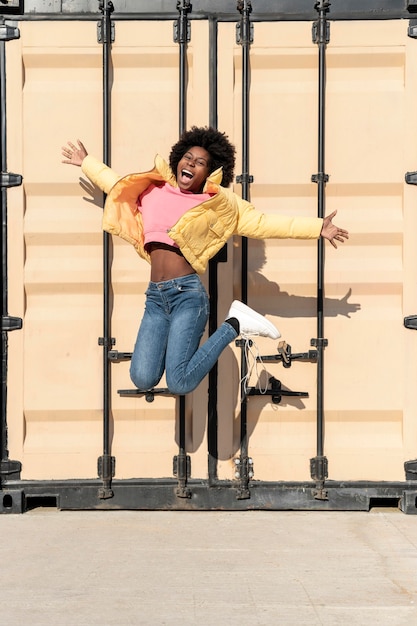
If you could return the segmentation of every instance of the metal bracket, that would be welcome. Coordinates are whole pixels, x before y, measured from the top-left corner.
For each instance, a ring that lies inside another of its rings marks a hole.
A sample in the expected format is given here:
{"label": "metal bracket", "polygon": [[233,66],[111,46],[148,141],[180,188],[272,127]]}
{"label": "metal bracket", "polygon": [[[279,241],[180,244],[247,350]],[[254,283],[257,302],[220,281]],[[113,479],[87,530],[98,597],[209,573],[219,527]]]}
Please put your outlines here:
{"label": "metal bracket", "polygon": [[191,491],[186,487],[186,483],[187,479],[191,477],[191,459],[189,455],[182,453],[184,454],[175,455],[173,458],[173,473],[174,477],[178,478],[179,484],[176,489],[176,494],[178,497],[187,498],[191,497]]}
{"label": "metal bracket", "polygon": [[103,479],[103,478],[114,477],[115,475],[115,456],[106,455],[98,458],[98,464],[97,466],[98,476]]}
{"label": "metal bracket", "polygon": [[154,401],[155,395],[172,395],[168,388],[155,388],[150,390],[130,389],[122,390],[118,390],[118,394],[122,397],[140,397],[145,396],[146,401],[150,403]]}
{"label": "metal bracket", "polygon": [[180,452],[179,454],[173,457],[173,474],[178,480],[178,484],[175,490],[176,497],[185,498],[191,498],[191,492],[187,485],[187,480],[191,475],[191,459],[189,455],[185,454],[185,452]]}
{"label": "metal bracket", "polygon": [[108,454],[106,454],[98,458],[98,475],[103,481],[103,485],[99,488],[98,493],[98,497],[101,499],[109,499],[113,497],[114,493],[111,487],[111,480],[115,475],[115,457]]}
{"label": "metal bracket", "polygon": [[324,338],[312,338],[310,341],[310,345],[314,347],[320,348],[324,348],[328,346],[328,340]]}
{"label": "metal bracket", "polygon": [[254,474],[254,465],[252,457],[244,457],[240,457],[234,459],[235,467],[235,477],[240,483],[237,496],[237,499],[240,500],[250,499],[250,491],[248,486],[249,480],[253,478]]}
{"label": "metal bracket", "polygon": [[269,378],[270,389],[262,390],[257,387],[248,387],[246,395],[249,396],[259,395],[266,396],[271,396],[272,404],[278,404],[282,401],[282,396],[289,397],[309,397],[308,392],[295,391],[291,391],[286,389],[282,389],[282,382],[274,377]]}
{"label": "metal bracket", "polygon": [[318,355],[316,350],[309,350],[308,352],[298,353],[292,353],[291,346],[284,341],[280,341],[278,345],[278,354],[269,356],[262,356],[257,358],[258,361],[266,362],[269,361],[275,361],[282,362],[284,368],[290,368],[293,360],[296,360],[313,362],[317,361],[317,357]]}
{"label": "metal bracket", "polygon": [[404,326],[409,329],[417,330],[417,315],[413,315],[404,318]]}
{"label": "metal bracket", "polygon": [[316,44],[323,43],[329,44],[330,40],[330,23],[326,20],[325,27],[325,33],[321,31],[321,21],[315,21],[312,25],[312,42]]}
{"label": "metal bracket", "polygon": [[312,28],[312,37],[313,43],[320,44],[325,44],[329,43],[330,39],[330,25],[326,18],[326,13],[328,13],[330,8],[330,2],[325,0],[316,1],[314,6],[315,10],[319,13],[319,19],[313,23]]}
{"label": "metal bracket", "polygon": [[249,22],[249,17],[252,11],[252,5],[250,0],[237,0],[237,9],[240,13],[242,17],[240,21],[236,25],[236,43],[242,45],[252,44],[254,39],[253,34],[253,24]]}
{"label": "metal bracket", "polygon": [[189,21],[187,21],[186,26],[186,34],[185,38],[183,32],[183,27],[179,25],[179,19],[173,23],[173,41],[176,43],[181,43],[190,42],[191,38],[191,25]]}
{"label": "metal bracket", "polygon": [[417,171],[413,171],[415,172],[407,172],[405,175],[405,182],[408,184],[417,185]]}
{"label": "metal bracket", "polygon": [[[99,5],[99,9],[103,14],[103,19],[97,23],[97,39],[98,43],[102,43],[106,44],[108,43],[106,35],[106,28],[103,29],[104,21],[110,20],[110,16],[114,11],[114,6],[112,1],[100,0]],[[114,22],[110,22],[110,43],[114,43],[115,39],[115,27]]]}
{"label": "metal bracket", "polygon": [[23,179],[21,175],[7,172],[1,172],[0,177],[0,186],[4,188],[19,186],[22,184]]}
{"label": "metal bracket", "polygon": [[17,317],[7,316],[2,316],[1,323],[1,329],[2,333],[3,331],[7,332],[15,330],[20,330],[22,327],[23,322],[21,318]]}
{"label": "metal bracket", "polygon": [[130,360],[132,356],[132,352],[120,352],[116,350],[112,350],[107,353],[108,360],[109,360],[113,362],[118,362]]}
{"label": "metal bracket", "polygon": [[8,479],[20,479],[20,474],[22,467],[21,462],[7,459],[1,460],[0,467],[0,477]]}
{"label": "metal bracket", "polygon": [[[100,43],[108,43],[106,39],[105,34],[103,37],[103,29],[102,22],[100,21],[98,22],[97,23],[97,42]],[[114,22],[111,22],[110,27],[110,35],[111,43],[114,43],[115,39],[115,26]]]}
{"label": "metal bracket", "polygon": [[406,461],[404,464],[404,468],[406,476],[406,480],[410,480],[417,481],[417,460],[409,460],[411,461]]}
{"label": "metal bracket", "polygon": [[323,456],[316,456],[310,460],[310,470],[311,478],[316,481],[316,488],[312,490],[313,497],[318,500],[328,500],[328,491],[324,487],[324,482],[328,475],[328,461],[327,457]]}
{"label": "metal bracket", "polygon": [[[241,45],[241,44],[245,43],[241,32],[242,31],[241,24],[239,21],[237,24],[236,22],[236,43]],[[249,42],[251,45],[254,41],[254,27],[252,23],[251,23],[249,27]]]}
{"label": "metal bracket", "polygon": [[185,476],[183,477],[189,478],[191,475],[191,456],[184,454],[182,455],[175,455],[173,458],[173,473],[174,477]]}
{"label": "metal bracket", "polygon": [[417,20],[415,19],[410,19],[408,28],[407,35],[411,38],[417,39]]}
{"label": "metal bracket", "polygon": [[173,27],[173,39],[175,43],[182,44],[188,43],[191,39],[191,26],[187,16],[192,10],[192,6],[190,0],[178,0],[176,8],[180,14],[179,18],[174,22]]}
{"label": "metal bracket", "polygon": [[252,175],[246,174],[236,175],[236,183],[239,184],[249,183],[249,184],[254,182],[254,179]]}
{"label": "metal bracket", "polygon": [[110,347],[114,345],[115,345],[116,342],[115,338],[109,338],[99,337],[98,340],[98,344],[99,346]]}
{"label": "metal bracket", "polygon": [[328,476],[328,461],[327,457],[323,456],[318,456],[310,459],[310,475],[313,480],[325,480]]}
{"label": "metal bracket", "polygon": [[327,183],[329,179],[329,175],[322,172],[318,173],[311,176],[311,181],[315,183]]}
{"label": "metal bracket", "polygon": [[[20,32],[19,28],[5,24],[0,24],[0,40],[3,41],[8,41],[18,39],[20,38]],[[1,13],[1,9],[0,7],[0,11]]]}
{"label": "metal bracket", "polygon": [[237,479],[242,478],[243,473],[251,480],[254,476],[254,465],[252,457],[246,457],[242,463],[242,459],[238,457],[234,459],[235,469],[235,478]]}

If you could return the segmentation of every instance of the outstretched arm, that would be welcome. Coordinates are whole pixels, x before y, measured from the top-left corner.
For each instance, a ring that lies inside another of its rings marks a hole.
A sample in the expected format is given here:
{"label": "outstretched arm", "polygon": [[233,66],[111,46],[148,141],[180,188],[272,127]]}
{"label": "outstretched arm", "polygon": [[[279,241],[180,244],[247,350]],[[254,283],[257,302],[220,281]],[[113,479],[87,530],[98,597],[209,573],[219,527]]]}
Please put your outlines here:
{"label": "outstretched arm", "polygon": [[115,171],[88,153],[85,147],[81,141],[77,140],[78,146],[69,141],[66,146],[62,146],[62,155],[66,158],[62,159],[62,163],[69,164],[76,166],[81,166],[83,172],[91,182],[107,194],[120,177]]}
{"label": "outstretched arm", "polygon": [[66,158],[62,160],[62,163],[71,164],[75,166],[81,166],[84,159],[88,153],[85,147],[81,141],[77,139],[78,147],[75,146],[72,142],[68,142],[67,145],[62,147],[62,155]]}
{"label": "outstretched arm", "polygon": [[344,244],[344,240],[350,238],[347,230],[338,227],[332,223],[332,220],[338,211],[336,210],[328,216],[324,218],[322,228],[320,233],[322,237],[329,240],[333,247],[337,248],[336,240],[337,241]]}

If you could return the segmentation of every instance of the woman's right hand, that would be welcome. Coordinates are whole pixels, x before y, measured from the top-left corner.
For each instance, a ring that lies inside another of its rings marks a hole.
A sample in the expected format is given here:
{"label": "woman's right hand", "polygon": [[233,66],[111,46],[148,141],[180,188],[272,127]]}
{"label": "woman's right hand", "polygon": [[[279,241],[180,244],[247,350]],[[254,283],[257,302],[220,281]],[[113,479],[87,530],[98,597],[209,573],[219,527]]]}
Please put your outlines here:
{"label": "woman's right hand", "polygon": [[61,163],[71,164],[77,166],[81,166],[84,159],[88,154],[86,148],[80,140],[77,140],[78,146],[77,148],[72,142],[68,142],[67,145],[62,147],[62,154],[65,158]]}

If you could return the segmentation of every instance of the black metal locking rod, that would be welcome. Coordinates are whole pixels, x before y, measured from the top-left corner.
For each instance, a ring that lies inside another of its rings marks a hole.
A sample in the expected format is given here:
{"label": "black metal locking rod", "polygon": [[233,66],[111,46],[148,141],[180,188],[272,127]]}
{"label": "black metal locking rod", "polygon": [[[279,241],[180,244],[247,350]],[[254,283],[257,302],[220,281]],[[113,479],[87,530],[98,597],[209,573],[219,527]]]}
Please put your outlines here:
{"label": "black metal locking rod", "polygon": [[[112,348],[114,341],[111,336],[111,319],[112,303],[111,268],[113,251],[111,237],[107,232],[103,232],[103,337],[98,341],[103,347],[103,455],[98,460],[98,473],[103,483],[98,493],[101,499],[113,498],[112,481],[115,471],[115,459],[111,455],[111,365],[108,354]],[[111,47],[112,40],[111,35],[111,14],[114,10],[112,2],[108,0],[99,2],[99,7],[102,13],[101,27],[102,33],[103,99],[103,162],[110,166],[111,116],[111,90],[112,70]]]}
{"label": "black metal locking rod", "polygon": [[179,45],[179,134],[181,135],[186,128],[187,108],[187,100],[186,96],[188,80],[187,46],[190,36],[189,14],[192,9],[190,0],[177,0],[177,9],[179,13],[179,17],[176,23],[176,35],[175,39]]}
{"label": "black metal locking rod", "polygon": [[[208,379],[207,430],[208,464],[208,476],[209,484],[213,485],[217,481],[218,475],[218,381],[218,364],[216,363],[209,373]],[[218,25],[216,17],[210,17],[209,23],[209,125],[217,129],[218,119]],[[209,263],[208,274],[208,286],[210,301],[209,335],[213,334],[217,328],[218,322],[217,308],[218,304],[218,260],[215,256]]]}
{"label": "black metal locking rod", "polygon": [[[190,0],[178,0],[177,5],[177,9],[179,13],[179,17],[176,24],[176,34],[175,39],[179,45],[179,132],[180,136],[186,130],[187,106],[188,67],[187,56],[187,45],[190,38],[190,31],[189,14],[192,9]],[[188,498],[192,495],[187,485],[188,476],[191,466],[190,458],[186,453],[185,396],[179,396],[179,444],[178,455],[174,461],[178,483],[176,490],[176,496],[184,498]]]}
{"label": "black metal locking rod", "polygon": [[[242,199],[249,200],[249,186],[251,179],[249,172],[249,102],[250,80],[250,58],[251,30],[250,15],[252,8],[250,0],[238,0],[237,9],[241,15],[239,26],[239,42],[242,47],[242,174],[236,179],[242,185]],[[250,497],[249,486],[249,445],[247,429],[247,398],[244,388],[244,382],[241,382],[240,427],[240,450],[238,499],[246,499]],[[247,238],[242,237],[241,282],[241,295],[243,303],[247,303],[248,293],[248,245]],[[244,346],[244,342],[238,340],[237,345],[241,345],[241,381],[245,381],[247,374],[247,366]]]}
{"label": "black metal locking rod", "polygon": [[[317,348],[317,415],[316,438],[316,457],[310,460],[311,477],[317,483],[313,495],[318,499],[327,499],[327,493],[323,486],[328,475],[327,466],[327,459],[324,455],[324,351],[328,341],[324,337],[324,275],[325,253],[323,238],[319,238],[317,253],[317,338],[311,340],[311,344]],[[313,40],[318,46],[318,173],[312,177],[313,182],[317,182],[318,196],[317,194],[318,217],[325,218],[325,186],[329,176],[325,172],[325,138],[326,54],[326,47],[329,40],[330,25],[327,19],[327,15],[330,6],[330,2],[323,0],[315,3],[315,8],[318,13],[318,19],[313,25]]]}
{"label": "black metal locking rod", "polygon": [[[0,435],[1,457],[2,462],[8,458],[7,439],[7,376],[8,354],[8,338],[7,333],[3,328],[3,318],[7,316],[8,312],[8,265],[7,242],[7,195],[6,188],[1,186],[1,206],[2,228],[0,243],[1,247],[0,251],[1,255],[2,269],[1,276],[2,298],[2,362],[1,367],[2,373],[1,384],[2,388],[1,393],[1,431]],[[1,129],[0,164],[1,172],[6,171],[6,114],[5,110],[6,96],[6,92],[5,83],[6,79],[5,62],[5,43],[0,40],[0,119]]]}

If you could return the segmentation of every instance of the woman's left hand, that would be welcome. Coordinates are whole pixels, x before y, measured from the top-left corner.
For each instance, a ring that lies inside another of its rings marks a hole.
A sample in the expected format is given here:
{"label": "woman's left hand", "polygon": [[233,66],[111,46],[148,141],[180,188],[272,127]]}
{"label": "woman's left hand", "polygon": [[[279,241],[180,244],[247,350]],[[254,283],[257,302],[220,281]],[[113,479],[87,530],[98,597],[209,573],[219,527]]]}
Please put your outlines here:
{"label": "woman's left hand", "polygon": [[72,142],[68,141],[67,145],[62,147],[62,156],[66,157],[62,161],[62,163],[71,164],[77,166],[81,166],[84,159],[88,154],[86,148],[80,140],[77,140],[78,146],[74,145]]}
{"label": "woman's left hand", "polygon": [[336,210],[328,216],[324,218],[321,232],[321,236],[329,240],[333,247],[337,248],[336,240],[337,241],[344,244],[344,240],[349,238],[349,234],[347,230],[338,227],[331,222],[338,211]]}

